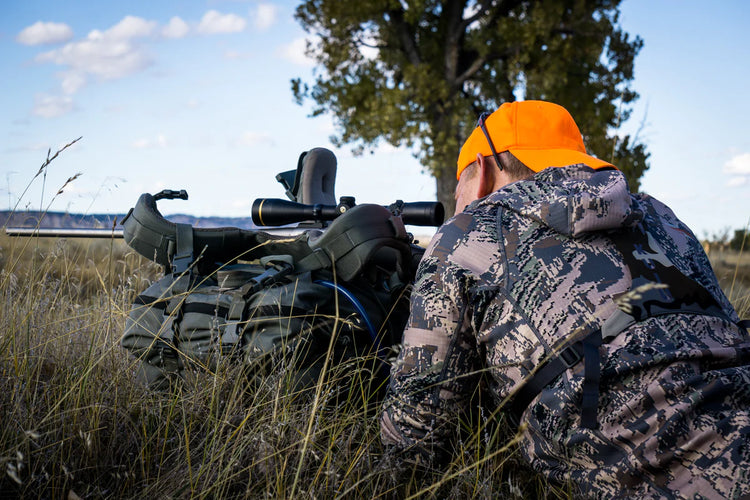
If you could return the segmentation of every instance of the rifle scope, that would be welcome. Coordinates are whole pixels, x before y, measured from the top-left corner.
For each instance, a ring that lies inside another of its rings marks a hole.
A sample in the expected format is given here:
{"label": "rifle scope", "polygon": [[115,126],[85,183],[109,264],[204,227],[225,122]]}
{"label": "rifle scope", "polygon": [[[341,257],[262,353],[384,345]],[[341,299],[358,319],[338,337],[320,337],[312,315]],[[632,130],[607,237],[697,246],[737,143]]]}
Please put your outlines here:
{"label": "rifle scope", "polygon": [[[307,221],[331,221],[354,206],[353,198],[342,197],[342,201],[337,205],[324,205],[320,204],[310,205],[302,204],[281,199],[260,198],[254,201],[251,212],[253,222],[260,226],[278,226]],[[388,208],[396,215],[401,215],[404,224],[420,226],[440,226],[444,219],[444,208],[440,202],[414,202],[406,203],[398,201]]]}

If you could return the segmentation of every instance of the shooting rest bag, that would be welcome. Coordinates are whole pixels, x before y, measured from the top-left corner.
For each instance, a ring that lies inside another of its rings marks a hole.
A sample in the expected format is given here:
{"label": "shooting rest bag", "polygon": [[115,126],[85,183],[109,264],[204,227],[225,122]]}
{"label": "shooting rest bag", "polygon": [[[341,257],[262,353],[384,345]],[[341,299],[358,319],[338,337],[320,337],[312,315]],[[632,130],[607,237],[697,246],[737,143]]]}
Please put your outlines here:
{"label": "shooting rest bag", "polygon": [[[241,264],[220,271],[210,277],[166,276],[153,284],[135,300],[127,320],[122,345],[139,359],[138,378],[153,388],[163,388],[192,370],[215,370],[222,361],[244,363],[254,374],[265,375],[284,368],[291,374],[295,390],[310,387],[316,382],[333,336],[333,361],[339,363],[357,356],[376,354],[380,344],[398,342],[390,335],[403,328],[408,310],[408,301],[383,291],[374,291],[351,284],[338,290],[330,289],[324,273],[285,276],[291,269],[274,258],[267,265]],[[385,382],[382,362],[373,357],[373,374],[380,377],[376,384]],[[253,279],[269,273],[275,277],[262,285]],[[372,339],[367,324],[373,325],[377,338]],[[341,290],[353,296],[356,303],[349,300]],[[363,319],[359,308],[366,310],[367,318]]]}
{"label": "shooting rest bag", "polygon": [[[213,370],[224,360],[245,363],[255,374],[290,368],[295,388],[310,387],[317,379],[330,344],[333,348],[334,361],[339,362],[366,354],[377,354],[382,348],[399,342],[408,313],[408,284],[413,277],[414,252],[423,252],[410,244],[401,219],[380,205],[358,205],[335,220],[324,232],[316,230],[293,237],[280,237],[261,232],[229,228],[201,230],[163,220],[151,195],[143,195],[123,223],[127,244],[143,255],[165,265],[165,275],[137,297],[127,318],[122,346],[139,359],[139,378],[152,387],[164,387],[193,369]],[[388,374],[384,362],[373,356],[372,372],[377,384],[383,384]]]}
{"label": "shooting rest bag", "polygon": [[184,272],[188,266],[197,266],[202,273],[209,274],[221,266],[239,260],[251,260],[267,255],[288,254],[300,259],[311,252],[307,242],[307,235],[303,234],[293,238],[274,235],[265,232],[240,229],[234,227],[212,228],[195,228],[186,224],[177,224],[165,219],[158,210],[154,196],[144,192],[122,221],[124,239],[129,246],[141,255],[178,273]]}

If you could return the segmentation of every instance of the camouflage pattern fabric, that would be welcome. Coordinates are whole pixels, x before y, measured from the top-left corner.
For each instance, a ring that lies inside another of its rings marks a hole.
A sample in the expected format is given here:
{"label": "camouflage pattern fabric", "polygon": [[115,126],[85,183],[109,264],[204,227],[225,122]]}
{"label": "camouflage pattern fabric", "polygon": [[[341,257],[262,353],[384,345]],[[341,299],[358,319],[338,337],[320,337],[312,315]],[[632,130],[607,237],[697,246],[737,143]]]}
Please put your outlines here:
{"label": "camouflage pattern fabric", "polygon": [[411,314],[403,340],[403,348],[391,370],[391,383],[381,419],[382,441],[399,449],[418,449],[431,458],[450,448],[458,415],[468,410],[472,394],[480,384],[486,384],[497,406],[503,405],[535,368],[563,345],[593,332],[633,297],[630,270],[606,232],[640,224],[647,229],[651,248],[659,251],[637,258],[652,259],[671,265],[709,291],[727,318],[683,312],[647,318],[626,328],[600,346],[601,376],[596,430],[580,427],[583,363],[579,363],[549,384],[524,412],[520,422],[526,425],[520,451],[531,466],[556,482],[571,481],[585,498],[739,498],[750,491],[750,337],[734,323],[740,320],[720,288],[706,256],[694,235],[665,205],[647,195],[631,195],[621,172],[578,166],[546,169],[528,180],[513,183],[472,204],[438,230],[420,265],[412,298]]}

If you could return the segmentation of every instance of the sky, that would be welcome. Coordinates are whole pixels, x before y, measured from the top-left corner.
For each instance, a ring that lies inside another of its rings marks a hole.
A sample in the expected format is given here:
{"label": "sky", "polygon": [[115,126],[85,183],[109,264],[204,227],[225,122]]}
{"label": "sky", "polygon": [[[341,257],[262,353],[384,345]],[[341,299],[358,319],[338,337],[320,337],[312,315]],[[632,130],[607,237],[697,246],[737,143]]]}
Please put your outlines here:
{"label": "sky", "polygon": [[[305,33],[292,17],[298,2],[258,0],[106,1],[0,0],[0,207],[93,213],[125,213],[143,192],[186,188],[191,199],[159,202],[162,213],[186,213],[202,216],[247,216],[255,197],[284,197],[283,188],[274,179],[276,173],[295,168],[300,153],[314,147],[329,147],[338,157],[336,196],[352,195],[360,202],[389,204],[395,200],[435,200],[435,183],[409,151],[384,144],[359,158],[346,147],[335,148],[328,139],[335,131],[331,116],[310,117],[311,104],[295,104],[289,80],[298,77],[311,83],[315,65],[304,56]],[[650,167],[640,182],[642,190],[668,204],[701,238],[745,227],[750,219],[750,100],[746,94],[750,72],[750,2],[735,0],[711,2],[692,0],[624,0],[621,5],[620,26],[631,35],[642,37],[645,45],[636,59],[633,87],[641,96],[623,130],[640,136],[651,152]],[[35,177],[47,156],[78,137],[83,138],[55,159],[42,175]]]}

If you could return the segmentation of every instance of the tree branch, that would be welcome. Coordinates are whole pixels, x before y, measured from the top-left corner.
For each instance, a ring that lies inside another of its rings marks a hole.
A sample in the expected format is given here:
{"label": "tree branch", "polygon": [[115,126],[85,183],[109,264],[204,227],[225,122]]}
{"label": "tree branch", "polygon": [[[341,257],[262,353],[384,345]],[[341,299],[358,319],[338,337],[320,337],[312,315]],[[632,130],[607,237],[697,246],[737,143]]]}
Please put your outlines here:
{"label": "tree branch", "polygon": [[487,21],[484,26],[490,26],[501,17],[507,16],[509,12],[525,1],[523,0],[515,0],[501,1],[500,6],[493,11],[492,8],[493,0],[483,0],[480,4],[480,8],[475,14],[466,19],[462,23],[462,30],[465,31],[468,26],[489,14]]}
{"label": "tree branch", "polygon": [[463,23],[461,21],[467,0],[448,0],[443,6],[441,16],[444,20],[445,26],[444,55],[444,78],[449,82],[454,82],[459,70],[459,63],[462,41],[465,35],[465,28],[462,28]]}
{"label": "tree branch", "polygon": [[472,77],[484,64],[491,60],[481,56],[472,62],[472,64],[460,75],[455,78],[455,85],[460,86],[468,79]]}
{"label": "tree branch", "polygon": [[418,65],[422,62],[414,40],[413,31],[408,23],[404,19],[403,7],[397,9],[388,10],[388,15],[396,31],[399,40],[407,57],[411,64]]}

